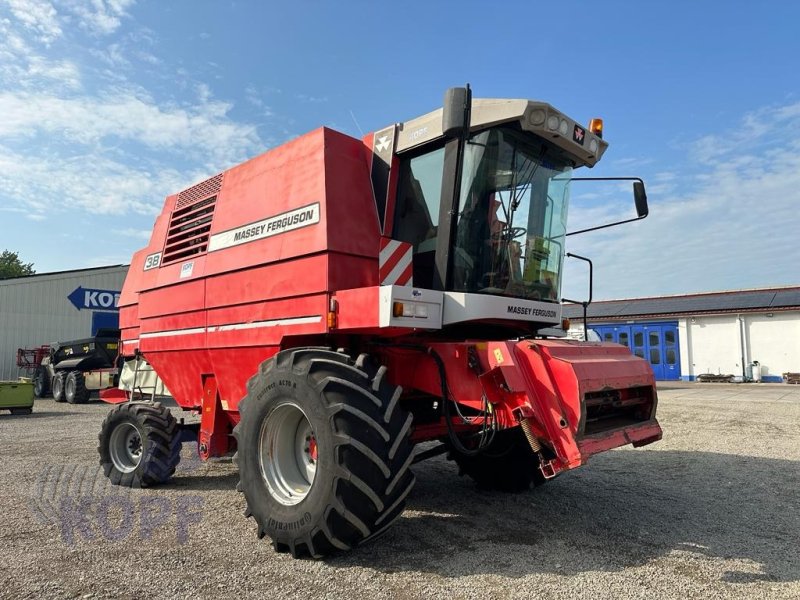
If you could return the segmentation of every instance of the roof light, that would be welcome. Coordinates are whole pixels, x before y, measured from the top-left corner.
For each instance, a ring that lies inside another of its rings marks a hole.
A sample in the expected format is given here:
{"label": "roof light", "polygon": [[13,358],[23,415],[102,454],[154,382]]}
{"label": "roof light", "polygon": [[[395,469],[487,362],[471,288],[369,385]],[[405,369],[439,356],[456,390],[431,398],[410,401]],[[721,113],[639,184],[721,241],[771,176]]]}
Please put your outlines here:
{"label": "roof light", "polygon": [[598,137],[602,139],[603,135],[603,120],[599,118],[594,118],[590,120],[589,130]]}

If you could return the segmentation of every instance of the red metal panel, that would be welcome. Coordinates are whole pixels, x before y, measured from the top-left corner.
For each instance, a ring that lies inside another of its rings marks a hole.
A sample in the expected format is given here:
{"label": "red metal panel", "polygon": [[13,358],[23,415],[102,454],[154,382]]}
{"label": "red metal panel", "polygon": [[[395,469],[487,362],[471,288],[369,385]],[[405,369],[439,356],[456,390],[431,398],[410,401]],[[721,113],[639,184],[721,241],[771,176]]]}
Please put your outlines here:
{"label": "red metal panel", "polygon": [[173,395],[176,402],[184,408],[200,408],[204,395],[202,374],[213,373],[207,350],[183,350],[172,352],[145,352],[148,361],[153,367]]}
{"label": "red metal panel", "polygon": [[379,288],[376,286],[362,289],[343,290],[336,293],[335,298],[338,304],[337,319],[337,330],[352,330],[379,327]]}
{"label": "red metal panel", "polygon": [[139,318],[144,319],[151,317],[203,309],[205,301],[205,282],[202,278],[198,280],[187,281],[178,285],[145,291],[139,294]]}
{"label": "red metal panel", "polygon": [[138,327],[139,323],[139,317],[138,302],[125,307],[121,307],[119,317],[119,323],[120,329],[125,329]]}
{"label": "red metal panel", "polygon": [[207,279],[206,305],[208,309],[238,304],[242,304],[324,292],[327,288],[327,256],[323,254],[261,266],[255,268],[224,273]]}
{"label": "red metal panel", "polygon": [[228,411],[238,411],[238,403],[245,395],[247,382],[258,370],[260,364],[278,352],[280,348],[276,345],[244,348],[238,348],[234,353],[228,349],[210,349],[208,353],[213,372],[223,374],[222,378],[218,380],[220,398],[224,409]]}
{"label": "red metal panel", "polygon": [[328,251],[345,253],[371,257],[376,255],[380,231],[377,212],[370,183],[366,154],[371,152],[365,149],[359,141],[337,132],[325,129],[325,202],[327,219]]}
{"label": "red metal panel", "polygon": [[333,291],[368,287],[378,285],[378,276],[377,257],[363,257],[331,252],[328,256],[328,290]]}
{"label": "red metal panel", "polygon": [[150,334],[154,332],[161,332],[176,331],[200,328],[204,328],[206,324],[206,315],[205,311],[191,311],[171,315],[159,316],[141,320],[140,334]]}

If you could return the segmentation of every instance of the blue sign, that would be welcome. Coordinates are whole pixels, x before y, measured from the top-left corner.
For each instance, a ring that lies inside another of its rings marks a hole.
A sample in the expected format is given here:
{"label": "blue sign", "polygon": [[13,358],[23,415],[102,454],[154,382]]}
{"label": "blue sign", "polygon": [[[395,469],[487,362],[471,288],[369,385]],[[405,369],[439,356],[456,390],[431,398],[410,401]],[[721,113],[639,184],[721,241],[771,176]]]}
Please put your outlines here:
{"label": "blue sign", "polygon": [[87,309],[100,310],[119,311],[118,307],[120,292],[116,291],[83,288],[79,286],[67,297],[78,310]]}

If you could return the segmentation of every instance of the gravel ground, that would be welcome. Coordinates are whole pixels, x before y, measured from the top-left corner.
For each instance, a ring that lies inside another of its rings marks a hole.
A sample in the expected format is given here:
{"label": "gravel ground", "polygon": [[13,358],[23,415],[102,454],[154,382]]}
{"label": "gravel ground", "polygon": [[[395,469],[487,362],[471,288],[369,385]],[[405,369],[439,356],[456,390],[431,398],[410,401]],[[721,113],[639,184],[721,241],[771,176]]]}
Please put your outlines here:
{"label": "gravel ground", "polygon": [[[620,449],[595,457],[586,467],[559,477],[544,487],[518,496],[479,492],[442,457],[416,465],[417,482],[404,515],[384,537],[351,553],[323,561],[297,560],[273,552],[270,543],[256,539],[253,521],[243,518],[244,499],[234,490],[238,475],[229,460],[200,464],[186,449],[177,477],[169,485],[146,491],[110,489],[96,465],[96,435],[108,408],[100,403],[75,406],[39,400],[32,416],[0,415],[0,598],[171,597],[370,597],[707,598],[800,598],[800,386],[760,385],[676,384],[660,388],[659,416],[666,439],[645,449]],[[93,511],[82,508],[80,498],[94,498]]]}

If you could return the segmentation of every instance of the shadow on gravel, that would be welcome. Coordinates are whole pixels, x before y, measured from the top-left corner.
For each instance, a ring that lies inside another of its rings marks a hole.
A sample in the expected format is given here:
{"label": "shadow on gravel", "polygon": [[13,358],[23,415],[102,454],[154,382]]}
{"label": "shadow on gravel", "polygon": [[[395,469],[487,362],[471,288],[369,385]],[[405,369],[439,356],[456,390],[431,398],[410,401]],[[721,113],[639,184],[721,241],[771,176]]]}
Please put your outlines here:
{"label": "shadow on gravel", "polygon": [[156,488],[160,490],[193,491],[230,491],[235,490],[239,480],[238,472],[223,475],[203,473],[197,474],[187,475],[180,472],[181,466],[180,464],[176,475],[168,483],[160,485]]}
{"label": "shadow on gravel", "polygon": [[[799,462],[703,452],[624,450],[597,456],[584,468],[563,475],[544,486],[518,496],[478,491],[467,479],[458,477],[452,464],[439,459],[416,467],[417,481],[404,515],[381,540],[327,561],[333,567],[346,567],[356,564],[387,572],[410,571],[430,572],[449,577],[478,574],[495,574],[512,577],[541,572],[566,574],[589,571],[614,571],[644,564],[676,550],[697,553],[713,558],[744,559],[757,563],[744,570],[725,573],[723,580],[734,584],[761,581],[787,582],[800,580],[800,553],[798,549],[800,470]],[[690,562],[683,563],[689,576],[706,577]]]}
{"label": "shadow on gravel", "polygon": [[13,415],[9,413],[4,413],[0,412],[0,419],[6,418],[23,420],[48,417],[59,417],[59,418],[76,416],[81,413],[58,412],[38,411],[35,408],[33,413],[24,415]]}

